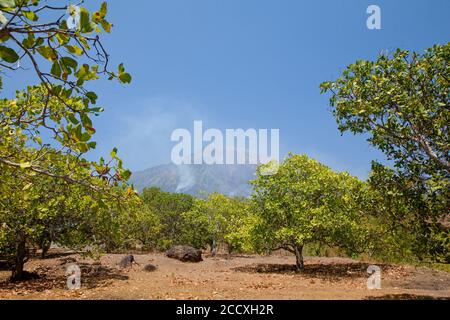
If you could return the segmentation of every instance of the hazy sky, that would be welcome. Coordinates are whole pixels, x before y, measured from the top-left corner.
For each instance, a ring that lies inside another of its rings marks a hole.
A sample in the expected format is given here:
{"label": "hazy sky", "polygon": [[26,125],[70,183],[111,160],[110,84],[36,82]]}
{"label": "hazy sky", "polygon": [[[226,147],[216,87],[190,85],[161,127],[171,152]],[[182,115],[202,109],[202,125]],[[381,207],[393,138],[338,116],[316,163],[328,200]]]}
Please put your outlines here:
{"label": "hazy sky", "polygon": [[[134,79],[130,86],[123,86],[104,80],[89,84],[100,96],[99,104],[107,109],[96,121],[98,149],[92,156],[107,154],[115,145],[126,164],[134,171],[155,165],[170,162],[170,151],[174,144],[170,139],[171,132],[178,128],[192,129],[194,120],[202,120],[206,128],[275,128],[280,129],[281,152],[307,153],[338,170],[346,170],[361,177],[366,177],[372,159],[382,159],[381,155],[370,147],[363,137],[347,134],[341,137],[328,105],[328,96],[320,95],[319,83],[337,78],[346,66],[358,59],[374,59],[383,50],[408,49],[421,52],[434,44],[450,42],[450,1],[446,0],[374,0],[370,1],[354,0],[303,1],[297,0],[178,0],[124,1],[110,0],[109,17],[114,24],[113,33],[104,39],[114,63],[124,62]],[[382,12],[382,30],[368,30],[366,26],[367,8],[371,4],[380,5]],[[12,83],[6,90],[30,81],[25,73],[4,81]]]}

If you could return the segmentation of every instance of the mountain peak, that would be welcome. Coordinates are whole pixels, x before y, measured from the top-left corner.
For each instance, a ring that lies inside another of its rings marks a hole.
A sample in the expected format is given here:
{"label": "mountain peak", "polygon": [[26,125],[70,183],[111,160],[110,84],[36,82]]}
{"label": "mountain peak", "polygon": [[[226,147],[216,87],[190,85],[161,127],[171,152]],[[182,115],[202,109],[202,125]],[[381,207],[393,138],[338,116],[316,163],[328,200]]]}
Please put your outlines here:
{"label": "mountain peak", "polygon": [[157,187],[167,192],[184,193],[199,197],[203,197],[208,194],[218,192],[228,196],[245,197],[249,197],[252,192],[252,186],[248,183],[255,178],[256,165],[182,165],[168,164],[154,167],[141,171],[133,173],[130,181],[138,191],[142,191],[144,188]]}

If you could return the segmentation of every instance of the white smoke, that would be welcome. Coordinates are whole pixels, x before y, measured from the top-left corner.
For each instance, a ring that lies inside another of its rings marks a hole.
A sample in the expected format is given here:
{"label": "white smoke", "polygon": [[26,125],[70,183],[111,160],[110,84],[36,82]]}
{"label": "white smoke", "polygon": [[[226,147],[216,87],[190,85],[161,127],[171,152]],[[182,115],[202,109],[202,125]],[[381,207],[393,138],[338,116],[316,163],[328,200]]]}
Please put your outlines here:
{"label": "white smoke", "polygon": [[183,192],[191,188],[195,185],[196,182],[195,177],[192,171],[192,168],[188,165],[179,165],[177,167],[179,174],[179,182],[177,188],[176,187],[176,192]]}

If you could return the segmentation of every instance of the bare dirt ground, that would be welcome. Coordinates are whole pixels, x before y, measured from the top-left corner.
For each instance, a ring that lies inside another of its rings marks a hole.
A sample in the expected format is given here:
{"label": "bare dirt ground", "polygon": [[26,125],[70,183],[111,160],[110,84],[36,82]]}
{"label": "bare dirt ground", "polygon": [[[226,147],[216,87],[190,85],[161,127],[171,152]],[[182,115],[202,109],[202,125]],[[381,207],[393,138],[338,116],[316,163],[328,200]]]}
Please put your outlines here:
{"label": "bare dirt ground", "polygon": [[[138,264],[127,270],[119,270],[117,264],[124,255],[104,255],[99,262],[89,259],[84,259],[76,254],[62,254],[54,253],[46,260],[33,259],[26,264],[26,270],[40,274],[40,279],[14,284],[7,283],[9,272],[0,270],[0,299],[142,299],[146,300],[171,299],[307,299],[450,299],[450,273],[424,268],[378,264],[381,268],[382,290],[367,290],[367,267],[371,264],[344,258],[306,258],[305,270],[300,273],[295,272],[294,258],[289,256],[271,256],[265,257],[249,255],[223,256],[212,258],[205,257],[204,261],[196,264],[180,262],[166,257],[162,254],[134,255]],[[67,290],[65,273],[67,265],[75,259],[82,271],[82,286],[80,290]],[[154,272],[143,272],[143,267],[149,263],[158,267]]]}

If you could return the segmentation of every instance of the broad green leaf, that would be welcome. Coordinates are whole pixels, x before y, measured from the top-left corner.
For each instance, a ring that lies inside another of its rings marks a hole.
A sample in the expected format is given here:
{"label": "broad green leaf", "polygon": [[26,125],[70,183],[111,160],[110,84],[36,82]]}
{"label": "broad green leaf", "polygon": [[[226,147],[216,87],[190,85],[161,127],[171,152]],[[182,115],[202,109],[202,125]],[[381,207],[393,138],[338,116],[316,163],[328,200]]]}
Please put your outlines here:
{"label": "broad green leaf", "polygon": [[91,22],[89,12],[86,8],[80,8],[80,22],[81,32],[84,33],[89,33],[93,31],[94,29],[94,28]]}
{"label": "broad green leaf", "polygon": [[116,149],[118,148],[113,148],[113,149],[110,154],[111,158],[116,158],[118,150]]}
{"label": "broad green leaf", "polygon": [[59,61],[55,61],[52,66],[51,70],[51,74],[58,78],[61,77],[61,68],[58,62]]}
{"label": "broad green leaf", "polygon": [[39,19],[37,15],[36,16],[35,12],[31,11],[22,11],[23,15],[29,20],[33,21],[37,21]]}
{"label": "broad green leaf", "polygon": [[97,94],[94,92],[87,92],[86,95],[88,97],[92,104],[95,104],[98,98]]}
{"label": "broad green leaf", "polygon": [[120,74],[119,75],[119,80],[123,83],[130,83],[132,80],[132,78],[130,74],[128,73],[122,73]]}
{"label": "broad green leaf", "polygon": [[62,64],[64,64],[66,67],[71,68],[75,70],[77,68],[78,64],[76,60],[70,57],[64,57],[60,59]]}
{"label": "broad green leaf", "polygon": [[65,47],[69,52],[74,54],[82,56],[81,55],[83,54],[83,50],[79,47],[75,45],[66,45]]}
{"label": "broad green leaf", "polygon": [[17,53],[12,49],[8,47],[2,46],[0,46],[0,59],[9,63],[13,63],[18,61],[19,57]]}
{"label": "broad green leaf", "polygon": [[40,46],[42,47],[38,47],[37,50],[44,58],[48,60],[53,61],[57,60],[57,55],[55,51],[51,47],[47,46]]}
{"label": "broad green leaf", "polygon": [[5,24],[9,21],[7,19],[1,11],[0,13],[0,24]]}
{"label": "broad green leaf", "polygon": [[3,8],[15,8],[16,6],[15,0],[0,0],[0,7]]}

